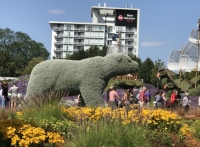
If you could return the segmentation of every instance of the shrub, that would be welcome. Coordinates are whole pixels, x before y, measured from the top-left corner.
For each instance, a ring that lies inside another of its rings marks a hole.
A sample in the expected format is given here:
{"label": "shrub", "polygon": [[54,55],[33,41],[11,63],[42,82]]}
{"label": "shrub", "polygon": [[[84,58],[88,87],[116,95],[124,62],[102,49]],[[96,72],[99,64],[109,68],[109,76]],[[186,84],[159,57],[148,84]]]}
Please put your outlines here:
{"label": "shrub", "polygon": [[200,139],[200,120],[196,120],[193,124],[192,122],[191,129],[193,133],[196,138]]}
{"label": "shrub", "polygon": [[168,90],[167,93],[167,97],[170,97],[172,93],[172,90]]}
{"label": "shrub", "polygon": [[166,74],[166,71],[162,71],[160,72],[161,76],[166,76],[167,72]]}
{"label": "shrub", "polygon": [[94,126],[89,125],[85,125],[79,128],[73,138],[73,142],[74,144],[69,146],[80,147],[129,147],[140,147],[138,146],[147,147],[148,145],[148,141],[146,138],[145,129],[141,127],[142,128],[132,125],[122,125],[112,122],[114,123],[107,123],[101,122],[103,123],[98,123]]}
{"label": "shrub", "polygon": [[168,79],[167,78],[163,78],[161,81],[161,86],[163,87],[166,83],[167,85],[167,81]]}
{"label": "shrub", "polygon": [[170,89],[174,88],[174,84],[171,82],[167,84],[167,87]]}
{"label": "shrub", "polygon": [[6,120],[0,121],[0,140],[2,147],[3,145],[7,146],[5,147],[10,146],[11,142],[11,139],[7,138],[6,133],[7,135],[7,128],[9,127],[13,127],[17,129],[21,127],[28,122],[25,122],[27,121],[14,119],[12,120]]}
{"label": "shrub", "polygon": [[189,94],[192,96],[199,96],[200,94],[200,84],[198,87],[193,89],[189,89]]}
{"label": "shrub", "polygon": [[39,127],[35,127],[29,124],[25,124],[18,128],[12,127],[7,127],[6,129],[7,131],[5,137],[6,135],[6,138],[11,140],[11,146],[15,146],[26,147],[34,145],[34,146],[43,147],[45,146],[45,142],[52,144],[57,143],[64,143],[64,139],[60,136],[60,134],[53,132],[47,132],[41,128]]}

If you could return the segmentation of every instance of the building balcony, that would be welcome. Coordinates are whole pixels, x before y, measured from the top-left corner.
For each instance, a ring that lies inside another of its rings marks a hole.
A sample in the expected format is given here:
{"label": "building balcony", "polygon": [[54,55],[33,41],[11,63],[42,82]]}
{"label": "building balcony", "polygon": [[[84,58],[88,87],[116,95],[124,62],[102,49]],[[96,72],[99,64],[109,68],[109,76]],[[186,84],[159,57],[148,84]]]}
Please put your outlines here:
{"label": "building balcony", "polygon": [[56,31],[64,31],[64,27],[54,27],[53,30]]}
{"label": "building balcony", "polygon": [[54,49],[54,52],[67,52],[69,50],[61,48],[56,48],[58,49]]}
{"label": "building balcony", "polygon": [[55,44],[53,45],[58,45],[63,44],[63,41],[58,41],[53,43]]}
{"label": "building balcony", "polygon": [[72,38],[76,36],[72,34],[72,35],[65,34],[61,34],[59,35],[54,35],[55,38]]}
{"label": "building balcony", "polygon": [[75,52],[76,52],[80,50],[84,50],[82,49],[78,49],[76,48],[72,50]]}
{"label": "building balcony", "polygon": [[86,31],[90,31],[99,32],[104,32],[106,30],[104,29],[97,29],[87,28]]}
{"label": "building balcony", "polygon": [[130,40],[134,40],[136,38],[134,37],[125,37],[125,39]]}
{"label": "building balcony", "polygon": [[74,35],[74,37],[79,38],[84,38],[86,36],[82,35]]}
{"label": "building balcony", "polygon": [[63,35],[59,34],[61,35],[54,35],[55,38],[63,38],[64,35],[62,34]]}
{"label": "building balcony", "polygon": [[116,32],[127,32],[125,30],[117,29]]}
{"label": "building balcony", "polygon": [[133,34],[134,36],[135,32],[130,31],[126,31],[126,34]]}
{"label": "building balcony", "polygon": [[135,44],[125,44],[126,46],[131,47],[135,46]]}
{"label": "building balcony", "polygon": [[74,42],[64,41],[63,44],[74,44]]}
{"label": "building balcony", "polygon": [[138,30],[136,29],[126,29],[125,32],[136,32]]}
{"label": "building balcony", "polygon": [[78,28],[75,27],[74,30],[77,31],[85,31],[85,28],[84,27]]}
{"label": "building balcony", "polygon": [[95,36],[91,35],[87,35],[83,37],[88,38],[104,38],[104,36]]}
{"label": "building balcony", "polygon": [[77,46],[83,46],[84,44],[84,42],[74,42],[74,45]]}

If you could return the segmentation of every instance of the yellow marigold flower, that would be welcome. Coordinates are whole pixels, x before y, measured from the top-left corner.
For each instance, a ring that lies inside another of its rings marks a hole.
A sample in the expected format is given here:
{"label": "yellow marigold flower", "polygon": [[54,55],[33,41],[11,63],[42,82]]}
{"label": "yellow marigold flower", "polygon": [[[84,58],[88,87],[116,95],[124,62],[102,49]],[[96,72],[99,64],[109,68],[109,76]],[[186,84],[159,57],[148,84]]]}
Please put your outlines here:
{"label": "yellow marigold flower", "polygon": [[22,116],[23,113],[21,112],[16,112],[17,117],[18,116]]}
{"label": "yellow marigold flower", "polygon": [[11,139],[11,145],[14,146],[15,146],[20,139],[18,135],[14,135]]}
{"label": "yellow marigold flower", "polygon": [[129,124],[130,122],[130,120],[125,120],[121,123],[124,124]]}
{"label": "yellow marigold flower", "polygon": [[63,137],[60,137],[62,136],[58,133],[51,132],[47,132],[47,137],[49,138],[48,142],[49,140],[49,143],[64,143],[64,141]]}
{"label": "yellow marigold flower", "polygon": [[11,127],[7,127],[7,138],[12,138],[12,137],[15,133],[16,129]]}

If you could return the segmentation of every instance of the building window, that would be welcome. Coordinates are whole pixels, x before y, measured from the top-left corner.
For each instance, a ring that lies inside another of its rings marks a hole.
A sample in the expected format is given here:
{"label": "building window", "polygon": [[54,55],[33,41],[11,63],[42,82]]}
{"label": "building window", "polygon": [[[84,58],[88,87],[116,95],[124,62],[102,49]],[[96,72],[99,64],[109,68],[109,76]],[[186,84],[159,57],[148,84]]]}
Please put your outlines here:
{"label": "building window", "polygon": [[92,30],[92,26],[88,26],[88,30]]}
{"label": "building window", "polygon": [[67,25],[67,30],[71,30],[71,25]]}

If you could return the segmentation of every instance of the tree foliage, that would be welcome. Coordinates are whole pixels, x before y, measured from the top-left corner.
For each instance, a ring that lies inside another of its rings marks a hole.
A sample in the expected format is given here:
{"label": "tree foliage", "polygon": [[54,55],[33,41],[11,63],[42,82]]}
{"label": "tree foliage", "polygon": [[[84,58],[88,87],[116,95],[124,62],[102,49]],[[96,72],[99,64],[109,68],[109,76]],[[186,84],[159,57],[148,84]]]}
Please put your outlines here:
{"label": "tree foliage", "polygon": [[0,50],[0,76],[5,77],[9,77],[14,75],[16,70],[16,66],[14,61],[11,55],[4,50]]}
{"label": "tree foliage", "polygon": [[45,60],[41,57],[36,57],[38,58],[31,58],[33,59],[29,61],[28,64],[24,69],[22,73],[22,75],[30,75],[33,68],[38,64],[43,61]]}
{"label": "tree foliage", "polygon": [[[190,72],[181,72],[182,74],[182,78],[184,78],[190,80],[195,77],[196,77],[196,71],[192,71]],[[199,70],[197,73],[198,76],[200,74]],[[179,73],[180,75],[180,70]]]}
{"label": "tree foliage", "polygon": [[91,46],[88,50],[84,51],[85,50],[80,50],[77,52],[75,52],[71,55],[66,57],[68,58],[65,59],[75,60],[79,60],[88,58],[98,56],[105,56],[108,48],[107,46],[103,46],[103,48],[101,49],[96,46]]}
{"label": "tree foliage", "polygon": [[151,74],[151,78],[150,83],[154,85],[157,85],[159,88],[161,85],[161,79],[159,80],[156,76],[159,71],[160,73],[160,69],[161,71],[164,67],[165,68],[164,62],[161,61],[161,59],[157,59],[159,60],[155,61],[154,66],[152,69]]}
{"label": "tree foliage", "polygon": [[[0,50],[3,51],[4,51],[12,57],[12,61],[8,61],[8,60],[5,62],[14,62],[16,67],[12,73],[8,73],[4,76],[12,75],[10,76],[18,76],[22,73],[23,69],[27,66],[28,62],[33,58],[41,57],[45,60],[49,57],[49,53],[46,49],[42,43],[32,40],[26,33],[20,32],[14,32],[7,28],[5,29],[1,29],[0,27]],[[0,53],[0,61],[2,57],[2,56]],[[5,63],[8,64],[12,64],[10,63]]]}
{"label": "tree foliage", "polygon": [[135,55],[131,54],[128,54],[128,55],[131,59],[135,61],[140,65],[138,67],[139,69],[142,64],[142,62],[140,58]]}
{"label": "tree foliage", "polygon": [[139,69],[138,71],[138,75],[139,79],[144,79],[142,80],[146,83],[150,83],[151,79],[151,76],[152,70],[154,66],[154,65],[153,61],[149,58],[147,58],[142,64]]}

